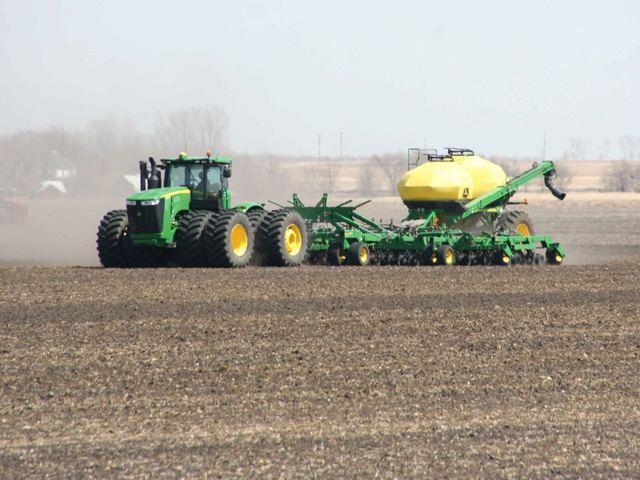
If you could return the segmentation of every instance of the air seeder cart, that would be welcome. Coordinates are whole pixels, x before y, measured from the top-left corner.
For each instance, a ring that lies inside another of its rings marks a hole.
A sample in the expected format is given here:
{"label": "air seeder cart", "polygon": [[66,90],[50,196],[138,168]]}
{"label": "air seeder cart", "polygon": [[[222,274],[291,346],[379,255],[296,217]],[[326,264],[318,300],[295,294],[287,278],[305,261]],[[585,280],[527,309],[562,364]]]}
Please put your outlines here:
{"label": "air seeder cart", "polygon": [[[553,183],[555,168],[553,162],[545,161],[534,165],[527,171],[507,181],[498,180],[492,183],[504,183],[493,188],[484,186],[484,193],[473,197],[473,177],[468,185],[456,175],[460,174],[455,163],[469,162],[483,181],[487,178],[487,162],[466,149],[448,149],[445,156],[412,148],[409,155],[418,151],[418,157],[425,157],[423,164],[419,160],[413,164],[399,185],[399,190],[408,209],[408,216],[398,225],[383,225],[357,213],[356,209],[367,203],[352,206],[350,201],[334,206],[328,206],[326,193],[316,205],[306,206],[295,194],[291,206],[305,218],[310,233],[309,256],[312,262],[326,262],[332,265],[350,264],[357,265],[377,264],[382,265],[467,265],[560,264],[565,256],[565,249],[548,235],[535,235],[531,219],[525,212],[506,208],[510,204],[519,204],[510,200],[520,187],[539,177],[543,177],[545,185],[557,199],[563,200],[566,194],[556,189]],[[501,170],[496,171],[493,164],[489,166],[499,178]],[[413,183],[420,189],[417,193],[410,190]],[[413,172],[419,173],[417,181],[411,178]],[[452,194],[451,185],[458,189]],[[421,167],[427,172],[418,172]]]}

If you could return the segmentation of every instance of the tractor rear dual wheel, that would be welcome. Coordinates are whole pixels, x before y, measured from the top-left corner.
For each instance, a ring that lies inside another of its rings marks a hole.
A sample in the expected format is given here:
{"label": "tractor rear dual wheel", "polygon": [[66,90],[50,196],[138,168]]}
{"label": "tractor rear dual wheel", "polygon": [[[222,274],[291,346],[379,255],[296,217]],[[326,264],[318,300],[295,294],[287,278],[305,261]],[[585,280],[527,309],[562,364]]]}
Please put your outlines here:
{"label": "tractor rear dual wheel", "polygon": [[183,213],[179,220],[179,226],[175,236],[177,247],[178,264],[184,267],[224,267],[229,268],[246,266],[249,262],[253,253],[253,243],[254,235],[249,218],[243,213],[231,210],[216,212],[201,210],[195,210]]}
{"label": "tractor rear dual wheel", "polygon": [[305,222],[301,215],[293,209],[280,209],[268,213],[260,225],[257,234],[257,246],[265,264],[271,266],[297,266],[302,263],[306,255],[308,238]]}
{"label": "tractor rear dual wheel", "polygon": [[503,229],[525,236],[530,236],[534,235],[534,229],[532,220],[526,212],[517,210],[505,210],[496,221],[496,226]]}

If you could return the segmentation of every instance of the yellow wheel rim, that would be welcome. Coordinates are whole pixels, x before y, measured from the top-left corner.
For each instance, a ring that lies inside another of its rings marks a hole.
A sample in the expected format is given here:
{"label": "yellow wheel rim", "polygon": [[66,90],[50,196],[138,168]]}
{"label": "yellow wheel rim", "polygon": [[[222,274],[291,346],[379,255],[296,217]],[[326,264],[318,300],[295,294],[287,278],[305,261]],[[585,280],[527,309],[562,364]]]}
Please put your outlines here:
{"label": "yellow wheel rim", "polygon": [[503,255],[502,257],[502,261],[505,265],[509,264],[510,260],[510,259],[507,255]]}
{"label": "yellow wheel rim", "polygon": [[556,262],[559,264],[562,262],[563,258],[563,257],[558,254],[556,254],[555,257]]}
{"label": "yellow wheel rim", "polygon": [[291,224],[286,228],[284,237],[285,245],[286,249],[289,255],[294,256],[298,255],[302,248],[302,234],[300,229],[296,224]]}
{"label": "yellow wheel rim", "polygon": [[531,233],[529,227],[526,223],[520,223],[516,228],[517,232],[524,236],[531,236]]}
{"label": "yellow wheel rim", "polygon": [[242,224],[237,224],[232,227],[231,233],[231,245],[234,255],[240,257],[244,255],[248,249],[248,245],[249,241],[248,234],[245,228]]}
{"label": "yellow wheel rim", "polygon": [[452,250],[451,249],[447,249],[445,255],[445,263],[448,265],[452,264],[453,262],[454,255]]}
{"label": "yellow wheel rim", "polygon": [[362,246],[360,249],[359,253],[359,257],[361,264],[365,264],[367,262],[368,258],[368,253],[366,247]]}

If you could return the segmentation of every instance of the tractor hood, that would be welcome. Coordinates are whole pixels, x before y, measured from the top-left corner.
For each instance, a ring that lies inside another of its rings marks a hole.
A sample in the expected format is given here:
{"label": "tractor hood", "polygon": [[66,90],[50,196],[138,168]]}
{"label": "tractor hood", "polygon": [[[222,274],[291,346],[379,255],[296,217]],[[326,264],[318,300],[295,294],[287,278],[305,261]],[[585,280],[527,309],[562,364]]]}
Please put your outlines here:
{"label": "tractor hood", "polygon": [[135,193],[127,197],[127,201],[145,201],[170,198],[177,195],[190,195],[190,190],[182,186],[172,187],[149,189]]}

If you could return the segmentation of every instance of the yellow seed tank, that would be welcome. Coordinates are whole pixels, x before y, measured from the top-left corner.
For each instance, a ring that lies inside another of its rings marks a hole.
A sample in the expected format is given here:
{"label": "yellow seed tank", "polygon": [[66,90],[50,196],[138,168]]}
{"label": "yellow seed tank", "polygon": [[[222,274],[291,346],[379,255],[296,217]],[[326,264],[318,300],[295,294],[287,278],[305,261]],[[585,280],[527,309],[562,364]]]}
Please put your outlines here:
{"label": "yellow seed tank", "polygon": [[507,181],[507,176],[501,167],[477,155],[452,155],[447,157],[430,160],[406,172],[397,185],[399,195],[405,203],[443,201],[465,202],[478,197],[500,186],[504,186]]}

